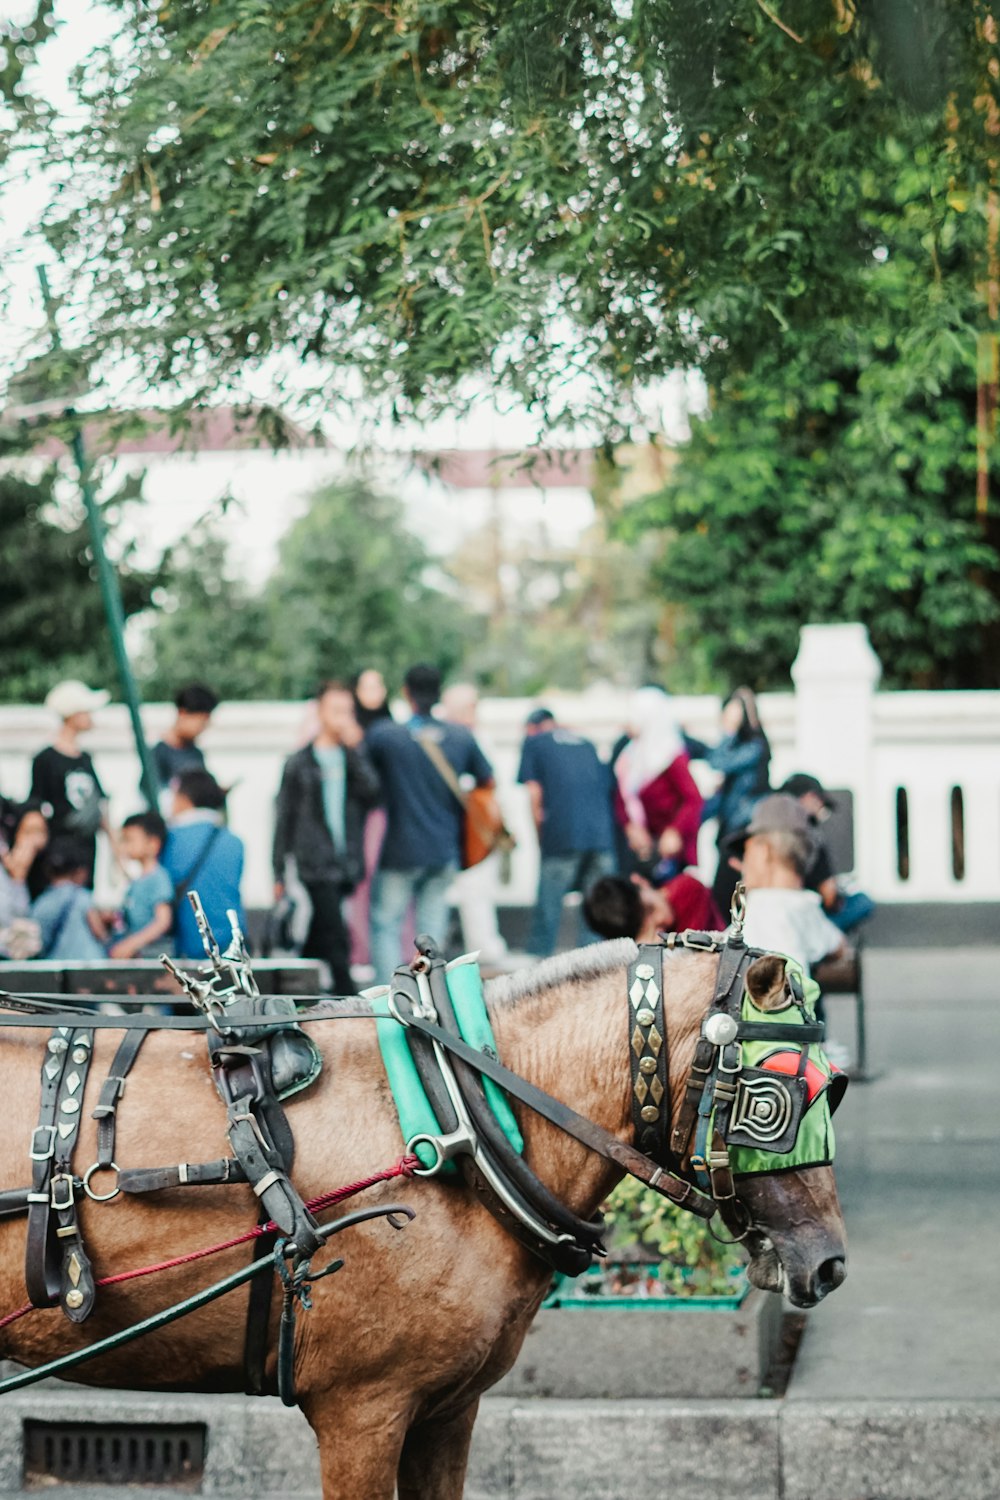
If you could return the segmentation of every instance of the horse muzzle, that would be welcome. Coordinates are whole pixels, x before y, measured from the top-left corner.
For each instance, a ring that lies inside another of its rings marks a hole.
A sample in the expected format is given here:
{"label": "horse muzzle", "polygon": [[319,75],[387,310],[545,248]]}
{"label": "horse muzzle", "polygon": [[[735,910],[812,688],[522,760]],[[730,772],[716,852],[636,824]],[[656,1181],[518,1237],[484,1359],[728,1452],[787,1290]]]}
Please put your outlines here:
{"label": "horse muzzle", "polygon": [[746,1239],[750,1261],[747,1273],[752,1286],[785,1295],[797,1308],[814,1306],[842,1284],[846,1276],[846,1237],[831,1170],[825,1167],[784,1174],[775,1178],[755,1177],[739,1183],[740,1198],[754,1225]]}

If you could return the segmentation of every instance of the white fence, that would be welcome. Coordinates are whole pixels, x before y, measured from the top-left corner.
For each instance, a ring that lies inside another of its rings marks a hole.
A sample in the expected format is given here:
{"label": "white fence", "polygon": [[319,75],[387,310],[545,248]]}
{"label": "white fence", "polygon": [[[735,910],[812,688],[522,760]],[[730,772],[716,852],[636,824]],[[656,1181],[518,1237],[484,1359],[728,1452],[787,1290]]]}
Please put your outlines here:
{"label": "white fence", "polygon": [[[878,899],[897,901],[1000,901],[1000,693],[878,693],[879,669],[861,626],[807,626],[793,674],[796,692],[762,695],[761,714],[773,748],[772,784],[795,770],[811,771],[832,787],[848,788],[854,793],[856,870],[860,883]],[[308,736],[308,706],[288,703],[226,703],[220,708],[203,743],[208,763],[222,784],[231,785],[230,823],[247,844],[246,902],[253,907],[270,903],[272,807],[283,759]],[[505,904],[522,905],[533,902],[538,858],[526,797],[515,781],[524,720],[534,701],[498,698],[481,704],[479,737],[496,770],[505,814],[519,841],[510,881],[500,896]],[[137,763],[125,710],[117,705],[103,712],[88,742],[117,820],[140,806]],[[53,724],[43,707],[0,707],[0,791],[11,797],[28,793],[31,757],[51,738]],[[621,730],[628,695],[606,688],[576,695],[550,694],[544,699],[562,721],[591,737],[605,755]],[[680,719],[693,735],[712,741],[717,733],[718,699],[677,698]],[[143,719],[151,742],[160,737],[173,716],[169,705],[148,705]],[[703,873],[710,876],[715,865],[711,826],[705,827],[701,847]],[[112,876],[102,865],[98,883],[107,886]],[[712,780],[694,767],[707,789]]]}

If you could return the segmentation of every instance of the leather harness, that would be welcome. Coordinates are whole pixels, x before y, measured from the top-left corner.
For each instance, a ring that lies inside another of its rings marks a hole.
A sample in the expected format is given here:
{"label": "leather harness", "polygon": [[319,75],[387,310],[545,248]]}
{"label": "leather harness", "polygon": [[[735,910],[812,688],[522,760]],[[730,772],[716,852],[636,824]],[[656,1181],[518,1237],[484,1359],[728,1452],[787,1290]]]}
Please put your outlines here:
{"label": "leather harness", "polygon": [[[30,1301],[40,1308],[59,1302],[68,1319],[82,1323],[95,1305],[94,1280],[75,1214],[81,1192],[96,1202],[181,1186],[249,1183],[259,1201],[260,1222],[273,1221],[278,1230],[257,1240],[256,1255],[271,1254],[278,1231],[285,1236],[300,1280],[322,1238],[291,1178],[295,1143],[271,1073],[273,1039],[312,1020],[372,1017],[372,1003],[319,1002],[289,1018],[267,1013],[268,998],[259,996],[238,928],[226,953],[219,953],[194,893],[190,894],[211,964],[196,978],[173,969],[201,1016],[108,1015],[56,1005],[48,997],[0,994],[4,1025],[55,1026],[43,1059],[41,1110],[31,1144],[32,1187],[0,1192],[0,1219],[28,1211],[26,1281]],[[823,1037],[816,1024],[744,1023],[740,1012],[747,966],[759,953],[744,946],[738,919],[728,934],[671,934],[665,944],[720,953],[716,985],[672,1133],[662,944],[641,946],[628,974],[628,1046],[634,1146],[626,1144],[462,1039],[445,977],[445,964],[430,938],[417,939],[418,959],[396,972],[387,993],[390,1012],[404,1028],[414,1062],[438,1122],[440,1135],[421,1137],[435,1147],[435,1162],[415,1174],[432,1176],[454,1156],[465,1180],[500,1224],[547,1265],[573,1276],[603,1253],[603,1219],[583,1220],[556,1197],[508,1142],[485,1097],[484,1078],[676,1204],[707,1220],[718,1208],[729,1228],[744,1236],[726,1143],[738,1082],[738,1043],[743,1036],[808,1043]],[[131,1068],[149,1029],[206,1031],[213,1078],[226,1110],[231,1155],[212,1162],[120,1170],[115,1160],[115,1116]],[[95,1030],[107,1027],[125,1030],[92,1116],[98,1121],[97,1158],[81,1179],[71,1169]],[[264,1377],[273,1276],[257,1276],[248,1312],[245,1370],[248,1393],[272,1393]],[[111,1171],[116,1177],[110,1190],[100,1191],[91,1179]],[[278,1360],[291,1368],[290,1340]]]}

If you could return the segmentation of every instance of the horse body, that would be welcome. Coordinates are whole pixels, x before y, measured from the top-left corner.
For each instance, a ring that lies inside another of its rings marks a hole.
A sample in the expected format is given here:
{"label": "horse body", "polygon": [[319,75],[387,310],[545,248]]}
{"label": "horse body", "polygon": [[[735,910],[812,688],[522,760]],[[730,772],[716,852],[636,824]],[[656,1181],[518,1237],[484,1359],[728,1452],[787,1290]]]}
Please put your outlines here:
{"label": "horse body", "polygon": [[[296,1378],[299,1399],[319,1441],[325,1499],[458,1500],[478,1399],[511,1366],[551,1278],[549,1270],[509,1236],[470,1194],[454,1183],[393,1181],[372,1190],[365,1201],[406,1201],[418,1216],[399,1233],[379,1219],[349,1230],[335,1241],[345,1268],[314,1287],[314,1309],[298,1318]],[[625,1141],[631,1138],[624,989],[634,945],[621,941],[550,962],[524,978],[496,981],[486,991],[500,1055],[516,1071]],[[287,1105],[296,1145],[294,1179],[305,1199],[367,1175],[399,1158],[403,1144],[371,1021],[331,1019],[310,1027],[325,1062],[313,1088]],[[131,1167],[204,1160],[221,1154],[223,1116],[198,1035],[159,1031],[147,1037],[118,1110],[117,1159]],[[232,1237],[256,1223],[256,1199],[246,1186],[178,1188],[146,1199],[81,1204],[82,1233],[97,1276],[158,1262]],[[808,1306],[842,1278],[844,1232],[829,1167],[750,1180],[740,1195],[751,1200],[758,1235],[755,1279]],[[248,1291],[241,1289],[165,1330],[83,1367],[80,1378],[95,1384],[147,1389],[240,1391]],[[84,1326],[71,1326],[58,1310],[38,1311],[0,1332],[0,1354],[32,1366],[130,1325],[247,1263],[246,1244],[202,1262],[100,1290],[95,1310]],[[542,1119],[516,1107],[528,1161],[569,1208],[591,1216],[621,1173]],[[27,1142],[37,1115],[41,1042],[37,1033],[0,1031],[8,1119],[18,1121],[0,1153],[0,1188],[22,1186],[27,1172]],[[676,1110],[718,964],[710,954],[665,954],[671,1092]],[[78,1170],[96,1157],[96,1126],[89,1116],[119,1039],[116,1032],[97,1032],[76,1158]],[[0,1312],[23,1303],[24,1220],[0,1225]],[[274,1366],[277,1307],[270,1345]]]}

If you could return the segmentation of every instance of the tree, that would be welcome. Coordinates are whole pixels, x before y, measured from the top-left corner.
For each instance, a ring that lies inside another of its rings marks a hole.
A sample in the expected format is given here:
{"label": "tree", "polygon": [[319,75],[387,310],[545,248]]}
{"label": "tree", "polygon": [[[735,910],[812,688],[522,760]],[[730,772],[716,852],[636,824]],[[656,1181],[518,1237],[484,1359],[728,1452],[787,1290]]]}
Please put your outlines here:
{"label": "tree", "polygon": [[[57,498],[57,473],[51,468],[36,481],[10,467],[0,475],[0,575],[5,580],[0,595],[0,635],[4,648],[4,668],[0,688],[4,702],[38,702],[59,679],[74,677],[118,693],[119,684],[85,522],[76,511]],[[148,608],[158,581],[157,572],[136,568],[133,549],[114,542],[122,509],[140,500],[141,480],[131,478],[101,506],[117,565],[126,617]]]}
{"label": "tree", "polygon": [[201,677],[233,699],[282,699],[309,697],[324,678],[343,678],[368,665],[377,666],[396,689],[407,667],[424,658],[450,671],[460,659],[466,618],[461,605],[427,581],[433,570],[423,545],[402,525],[399,503],[356,480],[322,486],[311,498],[308,511],[291,526],[282,541],[277,566],[263,588],[254,592],[232,575],[225,542],[217,530],[210,530],[173,554],[158,617],[149,636],[145,692],[170,697],[181,681]]}
{"label": "tree", "polygon": [[[758,688],[784,686],[804,622],[845,619],[864,621],[883,664],[886,685],[901,687],[1000,687],[1000,531],[995,517],[977,511],[977,340],[969,334],[981,310],[966,216],[969,205],[956,185],[954,156],[933,153],[914,118],[903,114],[879,147],[885,171],[871,172],[857,182],[846,221],[868,233],[875,251],[857,278],[857,296],[842,307],[815,310],[806,322],[788,328],[779,344],[746,351],[719,376],[709,416],[695,423],[691,442],[663,490],[625,518],[632,537],[661,537],[657,577],[667,598],[683,607],[680,661],[692,646],[718,686],[744,681]],[[953,208],[942,221],[934,205],[947,200]]]}
{"label": "tree", "polygon": [[402,524],[400,502],[357,479],[327,484],[315,492],[306,513],[292,525],[281,544],[279,563],[264,592],[279,695],[299,697],[312,693],[323,678],[346,676],[369,665],[378,667],[395,690],[400,685],[404,671],[417,660],[429,660],[448,672],[460,661],[467,618],[458,596],[450,597],[433,581],[434,569],[423,543]]}
{"label": "tree", "polygon": [[[282,350],[309,372],[327,400],[360,386],[403,415],[467,400],[471,377],[523,399],[546,431],[585,416],[612,444],[628,429],[633,392],[677,367],[701,367],[712,391],[715,434],[699,433],[673,497],[646,512],[651,527],[678,533],[664,586],[685,583],[691,633],[715,639],[733,620],[733,649],[710,648],[710,671],[776,681],[787,667],[789,631],[799,619],[858,611],[883,622],[883,648],[896,681],[987,682],[1000,546],[993,499],[1000,281],[999,27],[989,0],[780,0],[577,0],[569,7],[546,0],[410,0],[388,7],[333,0],[175,0],[167,7],[119,0],[124,33],[86,67],[81,90],[93,113],[80,132],[54,141],[67,171],[50,237],[71,263],[93,352],[129,350],[150,380],[175,383],[187,398],[223,387]],[[728,507],[742,444],[748,461],[747,505]],[[941,405],[946,414],[923,462],[918,426]],[[977,386],[978,459],[972,468],[965,412]],[[711,496],[695,469],[711,455],[721,492]],[[730,541],[745,567],[719,567]],[[703,523],[713,539],[702,554],[693,538]]]}
{"label": "tree", "polygon": [[[402,410],[423,410],[431,399],[459,402],[465,377],[482,375],[531,402],[547,424],[580,407],[614,433],[634,385],[678,366],[703,365],[709,378],[788,329],[854,299],[874,241],[852,211],[865,173],[887,180],[880,144],[910,109],[885,9],[923,43],[916,60],[936,83],[918,118],[932,149],[944,149],[944,100],[952,97],[959,122],[952,140],[982,234],[981,32],[985,3],[956,7],[943,0],[894,0],[889,4],[784,0],[782,15],[752,0],[579,0],[575,3],[413,0],[399,6],[359,6],[352,0],[175,0],[169,7],[119,0],[123,34],[88,63],[81,90],[93,114],[64,144],[67,179],[50,233],[77,266],[86,319],[99,347],[131,349],[150,378],[213,389],[281,348],[311,363],[328,398],[345,389],[348,368]],[[942,226],[954,212],[942,198],[929,205]]]}
{"label": "tree", "polygon": [[227,699],[240,700],[273,697],[276,674],[266,608],[262,600],[231,574],[226,542],[218,530],[209,526],[173,549],[164,566],[162,585],[156,596],[157,611],[145,641],[140,664],[143,693],[150,700],[171,700],[185,682],[206,681]]}

